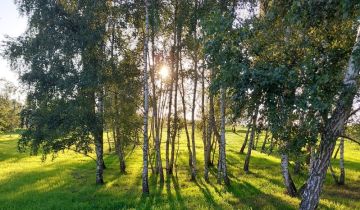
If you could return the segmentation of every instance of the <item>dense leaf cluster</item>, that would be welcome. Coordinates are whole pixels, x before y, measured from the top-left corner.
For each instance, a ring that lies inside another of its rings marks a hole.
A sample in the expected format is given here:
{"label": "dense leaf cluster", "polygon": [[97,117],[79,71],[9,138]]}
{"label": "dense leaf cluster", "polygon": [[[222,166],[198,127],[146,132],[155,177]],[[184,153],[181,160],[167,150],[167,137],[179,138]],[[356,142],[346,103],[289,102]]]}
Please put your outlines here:
{"label": "dense leaf cluster", "polygon": [[203,25],[207,40],[205,46],[206,54],[212,69],[218,72],[218,78],[214,86],[215,90],[221,82],[226,85],[233,99],[233,110],[238,116],[243,112],[252,113],[255,106],[262,106],[261,111],[265,117],[275,138],[290,144],[295,148],[300,149],[308,143],[312,144],[316,143],[319,133],[323,130],[340,92],[343,78],[354,41],[359,11],[359,4],[352,1],[278,1],[274,2],[263,1],[261,7],[267,9],[261,11],[258,15],[246,20],[241,20],[239,24],[235,25],[235,17],[221,15],[219,10],[213,11],[205,21]]}
{"label": "dense leaf cluster", "polygon": [[132,118],[136,117],[136,111],[139,101],[139,74],[137,57],[132,57],[127,44],[130,40],[129,36],[123,31],[132,23],[128,15],[134,12],[133,5],[126,3],[119,5],[115,5],[110,1],[17,1],[18,7],[21,13],[29,17],[27,30],[21,37],[7,41],[6,56],[11,60],[12,64],[20,73],[22,83],[29,86],[27,102],[23,113],[27,117],[28,127],[19,143],[19,148],[24,149],[29,145],[35,155],[40,148],[44,154],[55,152],[74,146],[74,150],[87,152],[92,150],[93,137],[101,135],[104,125],[104,115],[111,114],[111,111],[104,112],[104,107],[114,102],[105,102],[114,94],[119,95],[118,100],[124,102],[121,121],[125,123]]}

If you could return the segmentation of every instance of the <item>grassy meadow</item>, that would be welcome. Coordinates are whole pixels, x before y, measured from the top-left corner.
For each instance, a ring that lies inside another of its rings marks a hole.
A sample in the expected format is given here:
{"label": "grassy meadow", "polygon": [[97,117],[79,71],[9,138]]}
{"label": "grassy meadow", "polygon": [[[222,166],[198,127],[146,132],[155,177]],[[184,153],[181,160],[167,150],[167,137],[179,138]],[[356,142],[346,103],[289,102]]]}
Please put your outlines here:
{"label": "grassy meadow", "polygon": [[[197,142],[198,180],[191,183],[187,163],[187,155],[185,134],[180,136],[179,155],[177,162],[177,176],[168,177],[162,187],[156,181],[156,177],[150,173],[150,197],[141,197],[141,181],[142,159],[141,146],[137,146],[133,152],[127,156],[127,174],[119,174],[117,157],[105,147],[105,160],[107,168],[104,173],[105,186],[95,186],[95,162],[90,158],[70,151],[59,153],[53,161],[51,156],[43,163],[40,156],[31,156],[27,153],[17,153],[17,146],[18,134],[0,134],[0,209],[126,209],[297,209],[300,199],[287,196],[284,192],[280,170],[280,160],[275,152],[270,155],[259,153],[263,137],[261,136],[257,151],[253,151],[250,166],[251,173],[247,174],[242,171],[245,155],[238,154],[245,135],[245,130],[240,127],[236,134],[227,130],[227,162],[232,186],[228,188],[216,184],[216,172],[212,168],[211,183],[206,183],[202,177],[203,173],[203,145],[199,135]],[[346,186],[336,186],[332,178],[328,173],[319,207],[321,209],[360,209],[360,145],[345,141]],[[306,179],[306,168],[301,175],[292,176],[298,188]],[[331,163],[338,174],[339,172],[337,159]],[[105,139],[104,146],[108,145]],[[165,159],[164,153],[161,158]]]}

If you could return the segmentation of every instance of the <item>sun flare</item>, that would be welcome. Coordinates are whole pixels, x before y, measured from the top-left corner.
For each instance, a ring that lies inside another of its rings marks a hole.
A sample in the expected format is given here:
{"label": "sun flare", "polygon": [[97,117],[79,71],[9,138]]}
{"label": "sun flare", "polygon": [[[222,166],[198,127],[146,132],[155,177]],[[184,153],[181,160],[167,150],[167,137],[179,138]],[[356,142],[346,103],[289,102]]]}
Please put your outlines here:
{"label": "sun flare", "polygon": [[169,67],[165,65],[163,65],[160,69],[159,74],[162,79],[166,79],[169,75]]}

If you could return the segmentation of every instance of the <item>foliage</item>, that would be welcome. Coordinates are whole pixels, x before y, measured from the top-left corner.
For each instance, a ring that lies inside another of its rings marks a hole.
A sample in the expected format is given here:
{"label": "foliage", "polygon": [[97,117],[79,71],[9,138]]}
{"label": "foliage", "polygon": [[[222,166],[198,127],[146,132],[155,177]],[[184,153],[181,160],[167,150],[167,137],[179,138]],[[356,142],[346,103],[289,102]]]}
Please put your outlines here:
{"label": "foliage", "polygon": [[[234,113],[238,115],[245,110],[252,114],[251,107],[263,104],[263,113],[266,117],[275,138],[287,142],[291,148],[298,150],[308,143],[313,145],[317,140],[318,133],[322,131],[329,114],[334,107],[353,44],[355,29],[359,5],[353,2],[344,1],[334,2],[322,2],[312,1],[308,3],[295,1],[265,2],[262,4],[268,4],[266,13],[241,21],[238,25],[234,24],[234,18],[227,18],[216,10],[209,14],[209,18],[204,21],[204,30],[208,40],[205,45],[205,49],[211,68],[219,70],[217,84],[226,84],[232,97]],[[322,6],[323,10],[317,10],[318,6]]]}
{"label": "foliage", "polygon": [[20,117],[21,109],[22,111],[22,106],[17,100],[13,99],[11,99],[15,96],[16,92],[16,87],[10,82],[6,80],[2,79],[0,79],[0,87],[1,85],[0,94],[0,132],[11,132],[15,130],[17,128],[21,127]]}
{"label": "foliage", "polygon": [[[153,137],[149,147],[156,147],[156,173],[160,174],[160,183],[163,184],[159,133],[163,131],[163,123],[167,118],[166,157],[166,168],[168,176],[173,173],[173,165],[177,176],[177,156],[179,151],[174,147],[184,126],[186,131],[191,180],[196,180],[197,167],[195,132],[195,111],[201,99],[201,122],[202,138],[205,149],[205,180],[212,164],[217,145],[220,154],[218,166],[219,184],[221,172],[227,184],[225,141],[225,119],[246,122],[251,118],[251,138],[249,145],[253,144],[254,136],[265,130],[271,134],[271,152],[275,143],[283,157],[282,164],[285,181],[290,177],[288,170],[288,156],[299,163],[307,159],[306,154],[314,156],[312,169],[303,198],[314,198],[309,208],[315,208],[336,139],[343,129],[343,122],[349,112],[357,86],[344,84],[344,74],[349,64],[349,56],[355,61],[352,76],[357,77],[354,73],[359,63],[358,49],[352,51],[355,31],[359,24],[360,4],[356,1],[299,1],[291,0],[275,1],[231,0],[184,1],[180,0],[112,1],[66,1],[16,0],[20,13],[29,17],[28,30],[22,36],[6,41],[5,56],[11,61],[12,67],[18,71],[23,84],[30,86],[25,106],[21,113],[22,120],[27,129],[22,135],[17,145],[21,151],[30,148],[33,155],[42,152],[44,156],[69,149],[88,154],[95,146],[97,183],[103,183],[102,173],[105,166],[103,159],[103,130],[111,131],[120,162],[120,167],[125,169],[123,150],[132,143],[136,148],[142,124],[140,117],[144,117],[143,174],[144,192],[148,192],[148,157],[153,170],[152,153],[149,149],[148,135]],[[17,119],[15,107],[11,113],[9,99],[4,95],[1,99],[0,130],[12,129]],[[169,77],[165,81],[155,73],[161,66],[169,64]],[[186,107],[191,106],[191,143],[186,120]],[[358,136],[358,126],[353,124],[346,131]],[[142,99],[144,103],[144,116],[140,116]],[[246,163],[249,163],[252,146],[247,153]],[[153,115],[148,124],[149,104]],[[190,94],[193,98],[192,103],[186,102]],[[179,92],[183,107],[179,109]],[[207,183],[200,191],[207,191]],[[229,103],[231,110],[224,110]],[[220,119],[214,117],[220,112]],[[315,148],[320,138],[319,148]],[[183,119],[179,119],[181,110]],[[205,92],[209,97],[205,100]]]}
{"label": "foliage", "polygon": [[[109,1],[98,2],[80,1],[55,1],[51,2],[37,1],[17,1],[18,6],[21,13],[29,17],[28,29],[25,34],[15,39],[8,40],[5,55],[12,62],[12,66],[19,71],[23,83],[30,86],[26,107],[23,112],[23,117],[27,120],[28,128],[24,133],[19,143],[19,147],[22,151],[29,145],[32,154],[36,154],[40,148],[44,155],[75,146],[75,150],[87,152],[92,150],[90,146],[99,129],[103,129],[102,109],[105,89],[113,88],[113,91],[122,91],[123,95],[120,99],[127,102],[122,111],[128,114],[123,122],[136,118],[136,111],[139,100],[139,82],[138,63],[136,58],[130,57],[130,53],[126,45],[131,39],[121,32],[129,25],[124,25],[129,19],[129,14],[132,10],[125,12],[130,4],[126,3],[114,8]],[[113,41],[118,49],[116,56],[120,59],[109,58],[108,53],[111,49],[106,49],[106,45],[112,32],[112,28],[116,36]],[[114,21],[111,27],[107,26],[109,17]],[[113,65],[115,69],[111,71]],[[130,128],[125,130],[130,132]]]}

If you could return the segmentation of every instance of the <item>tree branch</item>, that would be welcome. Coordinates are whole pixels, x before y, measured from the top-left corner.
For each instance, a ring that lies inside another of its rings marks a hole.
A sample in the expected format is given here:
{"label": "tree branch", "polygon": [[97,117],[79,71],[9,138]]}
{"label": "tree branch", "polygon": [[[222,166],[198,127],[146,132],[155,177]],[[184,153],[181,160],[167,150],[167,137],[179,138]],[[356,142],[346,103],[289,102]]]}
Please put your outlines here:
{"label": "tree branch", "polygon": [[354,110],[349,114],[348,118],[349,118],[353,115],[357,113],[360,109],[360,107],[358,107],[358,108]]}
{"label": "tree branch", "polygon": [[342,137],[356,143],[360,145],[360,142],[348,136],[344,135],[340,135],[339,137]]}
{"label": "tree branch", "polygon": [[76,153],[81,154],[85,156],[90,158],[96,162],[96,159],[89,155],[76,150],[75,149],[67,148],[67,149]]}

